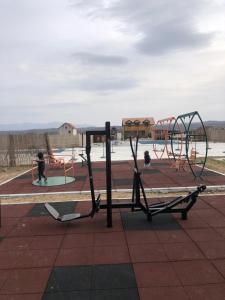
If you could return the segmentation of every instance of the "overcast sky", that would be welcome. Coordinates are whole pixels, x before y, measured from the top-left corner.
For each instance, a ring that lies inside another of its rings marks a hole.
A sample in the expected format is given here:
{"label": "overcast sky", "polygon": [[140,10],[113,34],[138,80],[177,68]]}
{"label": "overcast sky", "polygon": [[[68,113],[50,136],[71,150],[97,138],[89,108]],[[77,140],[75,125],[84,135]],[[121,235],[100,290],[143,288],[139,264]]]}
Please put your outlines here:
{"label": "overcast sky", "polygon": [[156,120],[198,110],[203,120],[225,120],[225,0],[21,0],[0,0],[0,124],[9,123],[67,121],[76,124],[86,124],[101,125],[107,121],[120,125],[122,117],[152,117]]}

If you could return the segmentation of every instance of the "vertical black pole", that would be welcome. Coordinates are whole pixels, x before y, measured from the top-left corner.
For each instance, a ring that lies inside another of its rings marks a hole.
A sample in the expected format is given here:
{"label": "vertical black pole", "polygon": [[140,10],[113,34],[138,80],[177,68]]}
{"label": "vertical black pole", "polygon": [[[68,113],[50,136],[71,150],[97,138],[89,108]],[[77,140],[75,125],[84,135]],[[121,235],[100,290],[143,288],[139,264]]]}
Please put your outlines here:
{"label": "vertical black pole", "polygon": [[90,186],[91,191],[92,203],[92,208],[95,204],[95,196],[94,183],[92,171],[91,158],[90,159],[91,145],[91,138],[89,133],[87,131],[86,133],[86,150],[87,160],[88,170]]}
{"label": "vertical black pole", "polygon": [[106,122],[105,124],[106,138],[106,178],[107,196],[107,227],[112,227],[112,193],[111,174],[111,141],[110,126],[110,122]]}

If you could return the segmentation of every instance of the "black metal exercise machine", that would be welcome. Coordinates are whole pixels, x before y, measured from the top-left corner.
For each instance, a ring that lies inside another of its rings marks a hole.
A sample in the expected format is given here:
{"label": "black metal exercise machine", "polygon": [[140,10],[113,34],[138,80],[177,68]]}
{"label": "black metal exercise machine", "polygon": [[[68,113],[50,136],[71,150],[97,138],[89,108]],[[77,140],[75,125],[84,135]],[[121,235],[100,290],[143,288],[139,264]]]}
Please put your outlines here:
{"label": "black metal exercise machine", "polygon": [[[132,138],[130,138],[130,144],[134,162],[133,188],[132,197],[132,201],[126,202],[112,203],[112,193],[111,170],[111,139],[110,122],[105,122],[105,130],[97,131],[86,131],[86,148],[87,162],[90,186],[92,202],[92,210],[86,214],[75,213],[62,215],[50,204],[46,202],[45,206],[51,216],[58,221],[63,222],[75,220],[88,217],[92,217],[101,209],[106,209],[107,213],[107,227],[112,227],[112,208],[131,208],[132,212],[141,211],[147,216],[147,220],[151,221],[153,216],[162,213],[181,213],[181,217],[183,220],[187,219],[187,214],[197,200],[198,195],[206,189],[205,184],[198,187],[194,191],[189,193],[185,196],[178,197],[170,201],[162,202],[155,204],[149,205],[147,199],[141,178],[141,173],[138,168],[137,160],[138,138],[136,139],[135,150],[132,142]],[[96,199],[95,195],[94,182],[92,170],[92,164],[90,155],[91,149],[91,135],[105,135],[106,151],[106,204],[100,204],[100,194]]]}

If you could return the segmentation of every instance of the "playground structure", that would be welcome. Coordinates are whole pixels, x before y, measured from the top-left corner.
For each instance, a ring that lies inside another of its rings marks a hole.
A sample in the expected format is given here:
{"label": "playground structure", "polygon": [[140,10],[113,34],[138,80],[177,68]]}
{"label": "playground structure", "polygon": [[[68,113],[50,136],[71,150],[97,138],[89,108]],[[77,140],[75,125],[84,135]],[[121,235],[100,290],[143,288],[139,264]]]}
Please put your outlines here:
{"label": "playground structure", "polygon": [[[157,135],[157,139],[155,140],[159,140],[163,142],[159,145],[158,143],[154,142],[153,145],[153,150],[157,159],[162,159],[164,153],[166,153],[168,158],[171,159],[171,152],[170,145],[171,143],[169,142],[173,126],[173,124],[176,119],[175,117],[167,117],[169,118],[162,119],[157,121],[156,126],[157,127],[158,127],[159,132]],[[159,148],[160,145],[160,150]]]}
{"label": "playground structure", "polygon": [[[66,214],[60,214],[53,206],[48,203],[45,204],[45,207],[51,216],[56,220],[62,222],[71,221],[88,217],[92,217],[101,209],[106,209],[107,215],[107,227],[112,227],[112,208],[130,208],[132,212],[141,211],[147,216],[147,221],[152,221],[153,216],[163,213],[180,213],[183,220],[187,220],[187,214],[197,200],[198,195],[207,188],[203,185],[198,187],[192,192],[184,196],[177,197],[171,201],[164,201],[154,204],[149,205],[143,185],[141,177],[141,173],[138,168],[137,160],[138,142],[138,136],[136,139],[135,145],[133,145],[132,139],[130,136],[130,145],[134,161],[133,176],[133,185],[132,198],[130,202],[116,203],[112,203],[112,191],[111,168],[111,147],[110,122],[105,122],[105,130],[97,131],[86,131],[86,147],[87,163],[92,203],[92,207],[90,211],[85,214],[78,213]],[[92,164],[90,156],[91,150],[91,135],[105,135],[106,151],[106,203],[101,205],[100,198],[100,194],[96,197],[95,193],[93,172],[92,171]]]}
{"label": "playground structure", "polygon": [[[173,157],[177,168],[184,168],[184,164],[188,164],[192,173],[195,178],[202,176],[206,162],[208,153],[208,143],[206,131],[202,120],[198,112],[194,110],[194,112],[184,114],[178,116],[174,124],[171,137],[171,148]],[[204,152],[200,156],[197,147],[197,142],[203,142],[205,147],[204,148]],[[197,132],[193,130],[192,126],[195,120],[200,121],[200,126],[197,131]],[[176,150],[177,144],[177,140],[180,141],[180,146],[185,145],[185,147],[181,147],[182,151],[181,149],[178,156]],[[197,164],[198,166],[198,170],[193,166]],[[179,130],[176,129],[179,128]]]}
{"label": "playground structure", "polygon": [[[49,155],[45,156],[45,174],[48,179],[44,184],[44,186],[48,186],[66,184],[75,181],[75,167],[74,160],[73,158],[69,160],[66,162],[64,158],[60,157],[56,157],[58,156],[51,154],[53,155]],[[32,184],[40,186],[41,185],[42,187],[42,183],[37,183],[37,178],[35,178],[35,174],[37,170],[37,164],[36,160],[32,160],[32,167],[31,171],[32,177]],[[62,169],[62,176],[59,176],[49,177],[48,174],[50,168],[57,168]],[[72,171],[72,177],[67,175]]]}
{"label": "playground structure", "polygon": [[84,154],[85,150],[86,149],[81,149],[81,153],[77,154],[80,156],[81,160],[82,167],[83,166],[87,164],[87,158],[85,156],[85,152]]}
{"label": "playground structure", "polygon": [[[171,166],[177,170],[184,170],[187,165],[190,167],[191,171],[195,178],[200,177],[203,173],[205,165],[207,159],[208,149],[208,145],[206,131],[202,120],[198,112],[194,110],[194,112],[184,114],[177,117],[171,117],[160,120],[158,120],[156,124],[158,131],[157,138],[153,145],[153,150],[157,159],[162,159],[164,154],[171,160]],[[197,147],[197,142],[204,142],[205,147],[205,151],[200,156]],[[197,133],[192,128],[194,121],[200,123]],[[201,168],[196,171],[195,165],[196,165]],[[161,140],[161,144],[157,144],[157,140]]]}

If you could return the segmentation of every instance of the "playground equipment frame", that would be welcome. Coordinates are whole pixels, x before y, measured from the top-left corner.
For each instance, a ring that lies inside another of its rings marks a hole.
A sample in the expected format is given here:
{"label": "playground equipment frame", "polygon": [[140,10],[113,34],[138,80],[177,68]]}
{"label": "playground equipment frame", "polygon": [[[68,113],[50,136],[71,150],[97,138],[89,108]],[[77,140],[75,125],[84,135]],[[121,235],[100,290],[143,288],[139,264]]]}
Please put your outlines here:
{"label": "playground equipment frame", "polygon": [[[66,178],[67,178],[67,174],[71,169],[72,171],[72,176],[75,177],[75,167],[74,160],[72,159],[67,162],[66,163],[64,158],[60,158],[58,162],[59,163],[53,164],[55,163],[50,163],[50,157],[48,156],[46,157],[45,158],[45,165],[49,167],[50,166],[54,166],[58,168],[62,168],[63,170],[64,175],[65,179],[65,184],[67,183]],[[32,183],[35,179],[35,171],[37,168],[37,162],[36,160],[32,160],[32,167],[31,171],[32,177]],[[48,172],[48,168],[46,168],[45,173],[46,171],[46,175],[48,178],[47,170]],[[68,164],[70,164],[70,166],[65,166]]]}
{"label": "playground equipment frame", "polygon": [[[105,122],[105,130],[99,131],[86,131],[86,146],[87,162],[92,202],[92,210],[86,214],[72,213],[73,214],[60,215],[58,211],[53,206],[48,203],[44,205],[53,218],[61,222],[74,220],[87,217],[92,217],[101,209],[106,209],[107,213],[107,227],[112,227],[112,208],[131,208],[131,212],[140,211],[147,215],[147,220],[151,221],[153,216],[162,213],[181,213],[181,217],[183,220],[187,219],[188,210],[189,211],[197,200],[198,195],[206,189],[204,185],[197,187],[196,190],[185,196],[178,197],[171,201],[162,202],[155,204],[149,205],[147,199],[141,178],[141,173],[138,168],[137,160],[138,140],[138,136],[134,147],[132,143],[132,138],[130,138],[130,144],[134,162],[133,190],[132,194],[132,198],[130,202],[118,203],[113,203],[112,200],[111,166],[111,151],[110,128],[110,122]],[[94,182],[92,170],[92,165],[90,156],[91,148],[91,135],[105,135],[106,139],[106,204],[100,204],[100,194],[96,199],[95,195]],[[184,206],[180,208],[179,204],[184,204]]]}
{"label": "playground equipment frame", "polygon": [[[198,112],[194,111],[195,112],[192,112],[181,115],[178,116],[174,124],[171,137],[171,149],[175,162],[177,158],[174,149],[173,140],[174,142],[173,136],[177,135],[176,134],[176,126],[180,120],[184,129],[185,147],[185,152],[184,156],[189,166],[192,173],[195,178],[200,177],[202,176],[205,166],[208,154],[208,141],[206,132],[203,121],[202,120]],[[190,154],[189,156],[189,147],[191,139],[195,138],[196,137],[200,139],[201,138],[205,143],[205,155],[204,155],[202,163],[196,163],[199,165],[197,166],[202,165],[200,172],[196,172],[194,168],[193,167],[193,160],[191,156]],[[195,117],[199,119],[202,129],[202,134],[199,134],[191,133],[191,126],[192,122]],[[186,126],[185,120],[188,119],[189,121],[187,125]]]}

